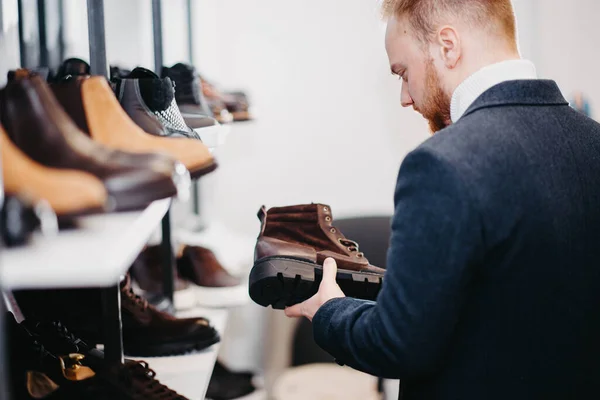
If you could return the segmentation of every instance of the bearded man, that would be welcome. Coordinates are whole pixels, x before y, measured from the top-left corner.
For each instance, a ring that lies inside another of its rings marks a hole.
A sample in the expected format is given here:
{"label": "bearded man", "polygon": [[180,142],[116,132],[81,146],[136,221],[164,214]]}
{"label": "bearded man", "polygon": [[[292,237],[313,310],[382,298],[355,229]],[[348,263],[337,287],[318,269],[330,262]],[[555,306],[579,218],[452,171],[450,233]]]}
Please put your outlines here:
{"label": "bearded man", "polygon": [[516,22],[510,0],[385,0],[384,9],[387,20],[386,47],[392,72],[402,79],[401,103],[423,114],[435,134],[406,157],[399,171],[386,276],[376,302],[346,298],[336,283],[336,264],[328,258],[319,292],[309,300],[285,310],[288,316],[312,319],[316,342],[340,363],[377,376],[401,380],[402,400],[456,399],[469,400],[591,399],[600,398],[600,125],[571,108],[554,81],[537,79],[534,64],[520,58],[516,37]]}

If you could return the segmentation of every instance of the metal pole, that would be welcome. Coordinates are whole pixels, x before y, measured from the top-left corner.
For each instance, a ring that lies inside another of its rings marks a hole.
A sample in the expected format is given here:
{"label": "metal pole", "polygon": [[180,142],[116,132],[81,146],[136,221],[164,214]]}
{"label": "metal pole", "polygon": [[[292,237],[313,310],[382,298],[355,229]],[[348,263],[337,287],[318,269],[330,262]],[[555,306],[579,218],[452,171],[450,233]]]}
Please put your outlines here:
{"label": "metal pole", "polygon": [[[188,58],[191,65],[194,65],[194,40],[193,17],[193,0],[187,0],[186,4],[187,12],[187,22],[188,44]],[[194,181],[192,184],[192,189],[193,211],[195,215],[200,215],[200,193],[198,181]]]}
{"label": "metal pole", "polygon": [[45,67],[49,67],[49,54],[47,36],[47,28],[46,23],[47,17],[46,0],[38,0],[38,18],[40,50],[40,66]]}
{"label": "metal pole", "polygon": [[162,240],[161,247],[163,258],[163,287],[164,295],[173,305],[174,289],[173,267],[174,261],[171,239],[170,209],[163,218],[162,223]]}
{"label": "metal pole", "polygon": [[161,0],[152,0],[152,8],[153,30],[154,49],[154,53],[155,73],[160,75],[163,63],[162,28],[162,21]]}
{"label": "metal pole", "polygon": [[120,284],[103,289],[102,292],[102,313],[104,332],[104,349],[105,359],[108,365],[122,364],[124,362],[122,332],[121,309]]}
{"label": "metal pole", "polygon": [[194,53],[193,48],[194,50],[193,33],[193,19],[192,12],[193,8],[192,4],[192,0],[187,0],[186,5],[187,11],[187,15],[188,49],[188,57],[190,64],[194,65]]}
{"label": "metal pole", "polygon": [[[4,324],[6,312],[3,299],[0,293],[0,400],[7,400],[10,398],[8,393],[9,389],[9,382],[7,376],[6,366],[8,363],[8,356],[4,350],[5,344],[5,337],[6,339]],[[0,201],[0,208],[2,204]]]}
{"label": "metal pole", "polygon": [[[171,242],[170,208],[162,219],[162,241],[161,245],[163,257],[163,286],[164,296],[173,304],[174,287],[173,270],[174,257]],[[162,17],[161,0],[152,0],[153,37],[154,52],[155,72],[160,75],[163,63],[162,30]]]}
{"label": "metal pole", "polygon": [[105,27],[104,22],[104,0],[87,0],[88,12],[88,23],[90,60],[91,72],[94,75],[100,75],[108,77],[108,66],[106,52]]}

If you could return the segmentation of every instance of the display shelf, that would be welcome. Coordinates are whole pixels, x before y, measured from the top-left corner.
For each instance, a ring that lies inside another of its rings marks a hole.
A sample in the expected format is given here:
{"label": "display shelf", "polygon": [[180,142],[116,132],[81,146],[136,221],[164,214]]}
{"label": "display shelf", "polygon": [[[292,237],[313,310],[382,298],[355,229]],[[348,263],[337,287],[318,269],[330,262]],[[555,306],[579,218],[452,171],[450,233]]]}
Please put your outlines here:
{"label": "display shelf", "polygon": [[230,124],[221,124],[214,126],[195,129],[195,130],[200,136],[203,142],[209,149],[212,152],[217,148],[225,144],[228,136],[231,130]]}
{"label": "display shelf", "polygon": [[79,228],[59,232],[57,236],[47,237],[36,234],[28,246],[3,250],[0,254],[0,281],[5,289],[65,288],[70,287],[107,287],[117,283],[121,275],[125,274],[128,269],[164,216],[169,208],[171,199],[164,199],[152,203],[144,211],[97,215],[78,218]]}
{"label": "display shelf", "polygon": [[[208,386],[214,367],[220,347],[220,342],[209,348],[199,352],[186,355],[167,357],[147,357],[143,358],[156,373],[156,378],[161,382],[185,397],[191,400],[204,400]],[[192,317],[203,317],[207,318],[223,338],[229,313],[226,309],[217,309],[195,308],[195,309],[177,313],[177,317],[183,318]]]}

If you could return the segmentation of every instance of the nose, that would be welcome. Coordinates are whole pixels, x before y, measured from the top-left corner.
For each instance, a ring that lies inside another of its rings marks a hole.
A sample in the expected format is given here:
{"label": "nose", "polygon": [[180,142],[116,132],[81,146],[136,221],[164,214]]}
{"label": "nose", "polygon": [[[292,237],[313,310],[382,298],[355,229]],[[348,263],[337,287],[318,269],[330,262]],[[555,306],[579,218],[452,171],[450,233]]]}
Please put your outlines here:
{"label": "nose", "polygon": [[414,102],[408,91],[408,86],[405,81],[402,83],[401,98],[401,105],[404,107],[408,107],[413,106]]}

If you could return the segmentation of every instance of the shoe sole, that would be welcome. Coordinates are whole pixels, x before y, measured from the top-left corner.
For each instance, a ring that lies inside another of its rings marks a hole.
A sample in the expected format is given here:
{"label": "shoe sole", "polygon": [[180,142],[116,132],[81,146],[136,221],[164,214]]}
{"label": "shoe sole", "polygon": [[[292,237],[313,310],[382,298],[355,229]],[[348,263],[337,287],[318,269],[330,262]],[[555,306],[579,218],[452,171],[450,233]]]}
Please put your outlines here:
{"label": "shoe sole", "polygon": [[202,166],[192,170],[190,170],[190,175],[192,180],[199,179],[197,178],[203,177],[202,176],[212,172],[217,169],[218,165],[216,162],[213,162],[207,166]]}
{"label": "shoe sole", "polygon": [[198,351],[201,351],[219,342],[221,338],[217,332],[212,338],[199,340],[190,339],[183,341],[168,343],[162,343],[150,345],[140,345],[136,343],[124,343],[124,352],[126,356],[133,357],[157,357],[181,355]]}
{"label": "shoe sole", "polygon": [[[323,266],[304,260],[285,257],[268,257],[257,261],[250,272],[249,285],[249,294],[253,301],[262,306],[281,310],[306,300],[317,293],[323,274]],[[383,276],[378,274],[337,269],[336,281],[346,296],[369,300],[375,300],[383,282]]]}

